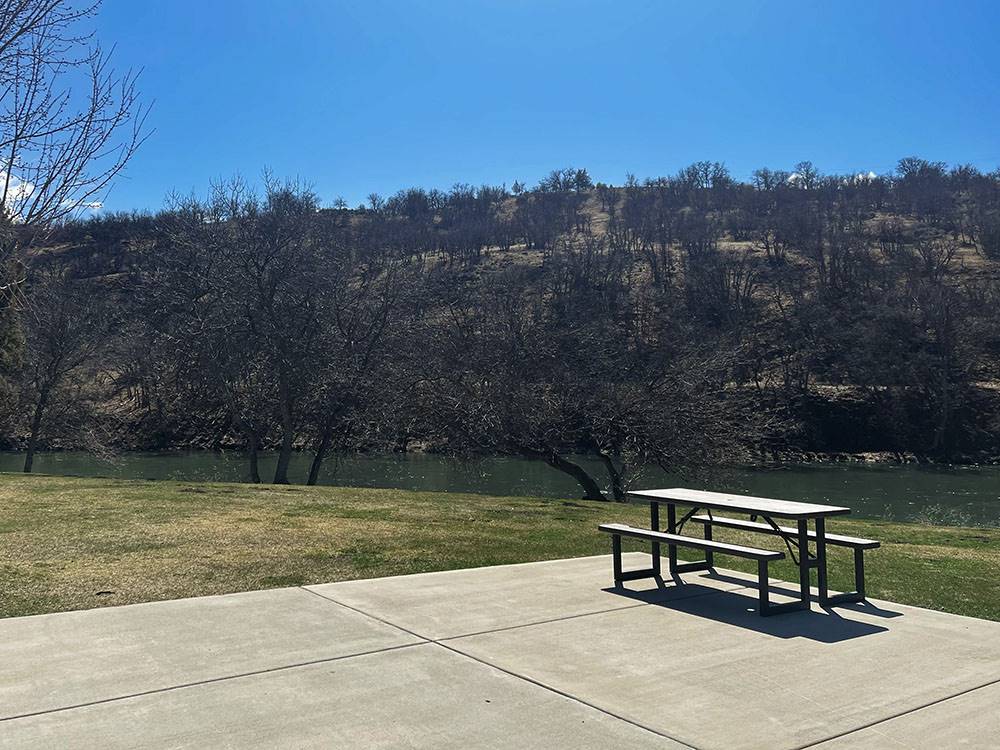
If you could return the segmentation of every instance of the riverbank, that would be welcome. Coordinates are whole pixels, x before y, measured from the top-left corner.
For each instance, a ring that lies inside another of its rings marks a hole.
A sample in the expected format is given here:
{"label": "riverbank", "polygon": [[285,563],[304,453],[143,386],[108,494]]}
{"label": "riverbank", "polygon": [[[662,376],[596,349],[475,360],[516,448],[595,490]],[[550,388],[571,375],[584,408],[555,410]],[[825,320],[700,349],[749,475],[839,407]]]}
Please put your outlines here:
{"label": "riverbank", "polygon": [[[598,523],[611,520],[642,523],[643,507],[582,501],[397,490],[74,478],[0,473],[0,616],[23,615],[277,587],[607,553],[608,541],[595,531]],[[1000,621],[1000,530],[837,518],[832,530],[881,539],[885,545],[868,559],[868,589],[872,597]],[[831,587],[845,589],[850,587],[851,561],[840,549],[831,552]],[[771,574],[791,581],[797,575],[785,560]],[[726,558],[726,567],[743,569],[742,560]],[[736,531],[719,538],[750,541]],[[776,541],[753,539],[756,546]]]}
{"label": "riverbank", "polygon": [[[844,462],[829,464],[771,464],[766,466],[719,468],[702,477],[678,476],[650,469],[634,481],[634,486],[686,486],[849,506],[853,517],[904,522],[1000,528],[1000,468],[934,465],[868,465]],[[319,481],[320,485],[527,497],[578,498],[581,490],[573,479],[537,460],[497,456],[466,460],[432,454],[404,453],[339,456],[328,461]],[[62,476],[200,482],[244,482],[247,467],[243,453],[197,451],[182,453],[126,453],[107,461],[83,452],[45,453],[36,458],[36,473]],[[288,471],[292,482],[304,483],[310,466],[308,454],[296,454]],[[0,453],[0,472],[20,473],[20,455]],[[598,476],[605,470],[595,459],[576,455],[574,460]],[[273,472],[276,454],[263,452],[260,457],[260,469],[267,477]]]}

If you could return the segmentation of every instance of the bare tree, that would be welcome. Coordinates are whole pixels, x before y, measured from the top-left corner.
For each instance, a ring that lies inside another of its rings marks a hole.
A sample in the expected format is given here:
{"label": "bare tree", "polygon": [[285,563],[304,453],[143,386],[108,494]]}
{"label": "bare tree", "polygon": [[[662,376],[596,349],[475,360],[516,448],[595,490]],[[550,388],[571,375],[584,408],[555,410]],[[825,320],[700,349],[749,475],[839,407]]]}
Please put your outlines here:
{"label": "bare tree", "polygon": [[[0,365],[9,358],[19,339],[11,310],[24,303],[23,292],[30,272],[20,253],[60,220],[77,216],[84,210],[99,204],[110,185],[148,135],[144,123],[150,107],[141,103],[136,86],[138,74],[129,70],[119,76],[111,66],[111,54],[103,51],[83,25],[96,13],[100,2],[73,3],[69,0],[0,0]],[[31,454],[25,468],[30,471]]]}
{"label": "bare tree", "polygon": [[36,451],[44,432],[68,432],[79,438],[88,432],[86,424],[89,404],[100,381],[94,371],[109,340],[115,323],[104,300],[81,282],[68,278],[64,274],[49,271],[32,277],[30,296],[22,311],[23,327],[27,342],[21,393],[24,414],[29,417],[24,472],[31,472]]}
{"label": "bare tree", "polygon": [[[115,73],[109,52],[103,50],[83,24],[95,14],[100,3],[77,4],[67,0],[0,0],[0,216],[5,223],[43,229],[96,204],[148,134],[144,125],[149,106],[142,104],[136,87],[138,72]],[[6,252],[14,251],[13,233],[7,232]]]}
{"label": "bare tree", "polygon": [[422,313],[419,301],[421,267],[388,257],[374,258],[363,264],[342,248],[327,259],[323,271],[331,280],[331,293],[327,298],[327,314],[320,337],[320,349],[307,402],[309,429],[314,435],[314,452],[306,484],[317,484],[323,462],[332,448],[383,447],[386,440],[379,440],[380,431],[398,420],[406,395],[419,377],[409,365],[408,339]]}

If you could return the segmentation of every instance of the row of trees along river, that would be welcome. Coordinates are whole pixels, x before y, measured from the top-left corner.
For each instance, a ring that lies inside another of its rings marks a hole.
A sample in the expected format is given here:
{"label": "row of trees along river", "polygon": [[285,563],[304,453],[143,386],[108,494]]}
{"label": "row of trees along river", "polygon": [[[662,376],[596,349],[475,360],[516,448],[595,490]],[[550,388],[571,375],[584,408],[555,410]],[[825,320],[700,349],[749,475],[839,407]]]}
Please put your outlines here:
{"label": "row of trees along river", "polygon": [[[788,173],[761,169],[747,182],[735,180],[717,163],[699,162],[670,177],[595,186],[585,170],[557,170],[534,187],[457,185],[449,191],[412,189],[356,207],[324,207],[308,187],[267,178],[259,191],[238,180],[215,186],[206,199],[178,198],[156,214],[115,214],[55,223],[44,233],[8,220],[5,231],[27,249],[20,255],[16,303],[5,306],[0,394],[0,442],[24,453],[26,471],[40,449],[135,450],[230,447],[245,451],[247,480],[287,482],[293,451],[309,452],[308,483],[315,483],[329,454],[346,451],[429,450],[469,455],[502,454],[538,459],[575,479],[586,497],[619,498],[639,469],[648,465],[671,471],[819,452],[877,452],[948,462],[995,461],[998,448],[1000,343],[1000,175],[908,158],[891,175],[821,175],[807,162]],[[277,451],[273,474],[261,476],[258,454]],[[598,470],[572,459],[581,453],[599,459]]]}

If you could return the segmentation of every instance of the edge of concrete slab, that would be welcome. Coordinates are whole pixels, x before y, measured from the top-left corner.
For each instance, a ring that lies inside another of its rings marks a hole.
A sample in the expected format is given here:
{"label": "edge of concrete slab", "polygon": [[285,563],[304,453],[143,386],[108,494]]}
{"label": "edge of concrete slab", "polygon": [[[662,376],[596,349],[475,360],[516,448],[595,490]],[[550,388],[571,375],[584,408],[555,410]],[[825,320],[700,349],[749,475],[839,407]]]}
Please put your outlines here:
{"label": "edge of concrete slab", "polygon": [[[586,555],[564,558],[555,558],[514,563],[506,563],[498,565],[488,565],[452,568],[395,575],[377,576],[372,578],[348,579],[312,584],[303,584],[302,587],[315,586],[362,581],[376,581],[388,578],[403,579],[421,576],[431,576],[459,572],[468,572],[491,569],[546,565],[571,561],[592,560],[602,558],[611,558],[611,554]],[[645,554],[639,551],[634,554]]]}
{"label": "edge of concrete slab", "polygon": [[277,586],[268,588],[252,589],[242,589],[230,592],[206,594],[128,603],[101,605],[90,607],[86,607],[10,617],[0,617],[0,624],[6,621],[22,621],[43,618],[57,617],[63,615],[77,614],[89,612],[107,612],[129,608],[150,607],[167,603],[178,603],[209,599],[215,599],[227,597],[236,597],[267,592],[295,591],[304,588],[304,586]]}
{"label": "edge of concrete slab", "polygon": [[[492,565],[453,568],[396,575],[377,576],[370,578],[352,578],[289,586],[281,586],[258,589],[242,589],[234,591],[128,603],[87,607],[11,617],[0,617],[0,623],[9,620],[25,620],[35,618],[46,618],[73,613],[114,610],[129,607],[140,607],[156,605],[166,602],[182,602],[217,597],[231,597],[259,592],[303,589],[313,593],[314,587],[394,579],[439,576],[461,572],[471,572],[499,568],[512,568],[555,564],[570,561],[594,560],[604,558],[610,562],[611,554],[597,554],[565,558],[559,558]],[[881,603],[977,621],[994,621],[968,615],[964,615],[943,610],[869,597],[864,601],[875,603]],[[797,584],[770,576],[769,582],[772,593],[780,595],[797,596]],[[727,573],[746,576],[747,580],[730,591],[745,588],[755,588],[752,574],[720,568]],[[850,609],[853,605],[840,604],[838,608]],[[637,555],[647,554],[639,550],[628,554]],[[811,592],[814,597],[818,592],[815,587],[811,587]],[[635,607],[647,602],[640,602],[637,597]],[[335,603],[344,605],[326,597]]]}

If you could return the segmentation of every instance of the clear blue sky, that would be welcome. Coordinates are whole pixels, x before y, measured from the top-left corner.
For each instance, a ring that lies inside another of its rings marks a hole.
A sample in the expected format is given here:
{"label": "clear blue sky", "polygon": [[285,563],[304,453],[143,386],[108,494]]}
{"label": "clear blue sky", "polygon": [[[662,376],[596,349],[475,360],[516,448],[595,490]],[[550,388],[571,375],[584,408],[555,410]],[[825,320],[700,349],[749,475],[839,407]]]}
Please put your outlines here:
{"label": "clear blue sky", "polygon": [[619,184],[628,171],[642,177],[669,174],[697,159],[723,160],[735,176],[745,179],[756,167],[788,168],[807,158],[824,172],[889,171],[900,156],[915,155],[992,170],[1000,165],[1000,2],[751,2],[603,2],[538,0],[355,2],[312,0],[105,0],[96,28],[105,47],[115,42],[117,66],[143,67],[142,89],[155,103],[149,122],[156,129],[106,203],[110,209],[158,208],[169,191],[204,193],[211,179],[239,173],[253,179],[267,165],[279,176],[303,178],[328,203],[342,195],[354,206],[372,191],[387,194],[411,185],[446,188],[455,183],[533,183],[554,167],[587,167],[595,179]]}

